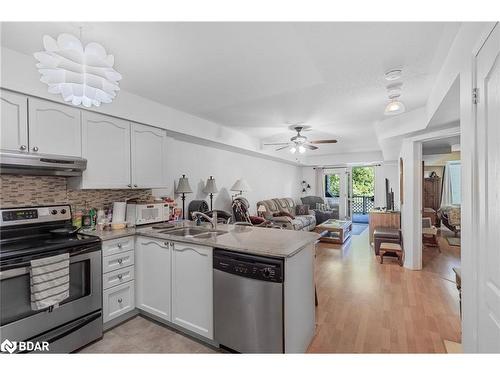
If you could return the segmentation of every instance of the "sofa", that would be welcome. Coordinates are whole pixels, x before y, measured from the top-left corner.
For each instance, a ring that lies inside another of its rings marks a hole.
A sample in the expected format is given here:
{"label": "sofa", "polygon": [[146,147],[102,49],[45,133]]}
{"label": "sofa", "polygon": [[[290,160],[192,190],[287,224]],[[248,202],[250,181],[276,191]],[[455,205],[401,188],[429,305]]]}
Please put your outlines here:
{"label": "sofa", "polygon": [[[306,214],[297,214],[297,208],[293,199],[291,198],[275,198],[273,199],[265,200],[257,202],[257,207],[263,206],[267,209],[263,214],[266,219],[271,221],[276,225],[284,229],[299,230],[310,231],[314,229],[316,225],[316,220],[315,213],[309,209]],[[302,209],[305,207],[299,207]]]}
{"label": "sofa", "polygon": [[333,204],[327,203],[328,207],[327,209],[321,209],[317,208],[318,204],[322,205],[325,204],[324,199],[318,196],[307,196],[301,198],[302,203],[309,205],[310,209],[314,212],[316,219],[316,223],[320,224],[327,220],[332,219],[339,219],[339,204]]}

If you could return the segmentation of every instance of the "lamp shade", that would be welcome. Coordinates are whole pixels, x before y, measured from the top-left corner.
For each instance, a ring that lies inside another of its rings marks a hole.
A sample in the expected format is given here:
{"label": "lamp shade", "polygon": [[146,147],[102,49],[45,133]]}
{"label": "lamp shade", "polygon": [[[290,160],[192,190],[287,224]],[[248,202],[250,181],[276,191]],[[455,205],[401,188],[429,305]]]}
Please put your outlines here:
{"label": "lamp shade", "polygon": [[263,205],[259,205],[258,209],[256,210],[260,213],[262,213],[267,211],[265,206]]}
{"label": "lamp shade", "polygon": [[189,184],[188,178],[183,175],[182,176],[179,180],[176,191],[176,193],[180,194],[183,193],[192,193],[192,190]]}
{"label": "lamp shade", "polygon": [[230,190],[233,191],[238,191],[242,192],[251,191],[251,189],[246,180],[242,179],[238,179],[233,185]]}
{"label": "lamp shade", "polygon": [[206,185],[203,191],[204,193],[209,194],[213,194],[218,192],[218,191],[215,180],[211,175],[209,179],[207,179]]}

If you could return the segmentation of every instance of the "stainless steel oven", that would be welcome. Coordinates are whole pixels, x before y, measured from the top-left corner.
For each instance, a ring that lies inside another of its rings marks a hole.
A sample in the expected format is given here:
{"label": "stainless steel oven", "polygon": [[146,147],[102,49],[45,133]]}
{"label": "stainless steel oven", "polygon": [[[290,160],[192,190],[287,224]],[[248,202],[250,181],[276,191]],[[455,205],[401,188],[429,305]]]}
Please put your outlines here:
{"label": "stainless steel oven", "polygon": [[[17,342],[24,341],[49,341],[49,352],[71,352],[88,343],[102,337],[102,282],[101,241],[79,235],[78,237],[58,239],[36,239],[37,246],[45,245],[39,249],[22,245],[28,240],[14,242],[4,246],[0,264],[0,343],[6,339]],[[69,275],[70,282],[69,291],[69,297],[58,306],[42,310],[32,310],[30,298],[30,259],[47,257],[68,252],[70,256]]]}

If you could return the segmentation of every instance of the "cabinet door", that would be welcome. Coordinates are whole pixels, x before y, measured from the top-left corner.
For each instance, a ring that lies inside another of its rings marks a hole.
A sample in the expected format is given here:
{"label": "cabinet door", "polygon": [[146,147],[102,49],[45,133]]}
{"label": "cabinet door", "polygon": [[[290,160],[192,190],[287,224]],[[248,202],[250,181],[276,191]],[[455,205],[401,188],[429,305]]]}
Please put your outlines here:
{"label": "cabinet door", "polygon": [[107,289],[103,291],[103,322],[105,323],[127,312],[131,311],[135,308],[134,301],[134,296],[135,290],[134,285],[134,281],[129,281],[129,282]]}
{"label": "cabinet door", "polygon": [[107,116],[84,111],[83,116],[82,139],[82,156],[87,159],[87,169],[83,172],[81,188],[126,189],[131,187],[130,170],[130,123],[126,121]]}
{"label": "cabinet door", "polygon": [[131,128],[132,133],[131,138],[132,168],[132,183],[135,188],[162,188],[166,186],[166,131],[158,128],[132,123]]}
{"label": "cabinet door", "polygon": [[172,322],[187,329],[210,339],[213,339],[213,287],[212,250],[210,247],[188,244],[179,243],[175,242],[173,247],[172,256]]}
{"label": "cabinet door", "polygon": [[171,313],[171,251],[169,243],[163,241],[155,240],[143,237],[138,237],[135,248],[135,264],[136,270],[135,274],[136,284],[136,307],[165,320],[170,321]]}
{"label": "cabinet door", "polygon": [[34,98],[29,98],[28,102],[29,114],[29,129],[30,151],[46,154],[73,156],[80,157],[82,153],[81,146],[81,112],[79,109],[60,104]]}
{"label": "cabinet door", "polygon": [[28,143],[27,102],[27,96],[9,92],[4,90],[0,90],[0,99],[1,105],[0,109],[1,117],[1,126],[0,131],[1,135],[0,142],[0,148],[5,150],[28,151]]}

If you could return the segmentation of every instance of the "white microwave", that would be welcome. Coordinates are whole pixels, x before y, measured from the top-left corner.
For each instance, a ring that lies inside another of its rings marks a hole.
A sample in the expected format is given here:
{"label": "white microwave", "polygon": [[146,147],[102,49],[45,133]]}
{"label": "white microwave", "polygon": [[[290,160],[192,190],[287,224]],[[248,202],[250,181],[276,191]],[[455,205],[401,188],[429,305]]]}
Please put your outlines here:
{"label": "white microwave", "polygon": [[162,202],[160,203],[128,203],[126,209],[126,220],[129,224],[136,225],[140,225],[156,223],[166,221],[168,221],[169,217],[169,207],[167,203]]}

